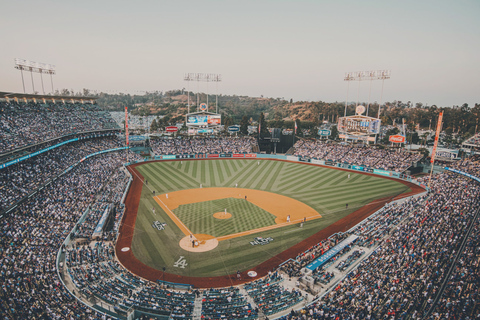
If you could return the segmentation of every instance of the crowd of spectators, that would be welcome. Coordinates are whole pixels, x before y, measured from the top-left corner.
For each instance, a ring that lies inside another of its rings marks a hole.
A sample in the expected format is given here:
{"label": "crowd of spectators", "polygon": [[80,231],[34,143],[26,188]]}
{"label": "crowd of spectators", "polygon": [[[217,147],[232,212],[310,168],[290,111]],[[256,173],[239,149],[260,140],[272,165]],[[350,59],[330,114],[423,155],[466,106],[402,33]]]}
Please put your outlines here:
{"label": "crowd of spectators", "polygon": [[96,130],[120,128],[107,112],[103,111],[95,104],[64,103],[46,103],[48,104],[29,102],[30,103],[0,102],[0,154],[24,146],[30,145],[50,139],[73,133]]}
{"label": "crowd of spectators", "polygon": [[266,316],[286,310],[302,301],[304,298],[299,290],[289,290],[279,284],[284,280],[281,274],[274,272],[263,278],[244,285],[244,287],[248,294],[253,298],[259,309],[261,309]]}
{"label": "crowd of spectators", "polygon": [[87,245],[79,246],[74,245],[67,249],[66,262],[67,270],[74,284],[87,299],[95,297],[113,306],[117,313],[126,314],[127,310],[132,307],[154,313],[162,312],[184,319],[191,319],[192,315],[195,296],[193,292],[168,290],[160,287],[159,285],[147,282],[127,272],[115,259],[113,246],[107,240],[97,242],[91,242]]}
{"label": "crowd of spectators", "polygon": [[[480,203],[480,185],[473,180],[446,172],[434,177],[432,192],[428,197],[420,197],[399,206],[393,206],[358,226],[354,231],[363,236],[362,243],[368,244],[384,235],[387,235],[374,252],[330,291],[313,304],[297,312],[292,312],[284,319],[407,319],[420,319],[428,312],[447,277],[447,272],[456,254],[461,248],[462,241]],[[443,301],[456,301],[447,307],[441,303],[431,319],[439,319],[438,315],[449,313],[448,319],[453,319],[452,314],[460,315],[460,319],[475,318],[480,311],[476,278],[461,272],[462,268],[470,270],[478,268],[478,259],[471,262],[464,258],[458,267],[457,275],[445,292]],[[478,229],[470,238],[470,245],[463,254],[475,257],[479,250],[473,246]]]}
{"label": "crowd of spectators", "polygon": [[420,154],[407,152],[402,149],[382,149],[374,147],[366,146],[347,145],[336,143],[331,143],[319,140],[310,140],[304,139],[296,142],[294,146],[295,150],[294,155],[309,158],[335,162],[339,162],[379,169],[389,170],[399,172],[403,172],[415,162],[419,161],[423,156]]}
{"label": "crowd of spectators", "polygon": [[256,319],[258,315],[257,310],[253,309],[251,305],[247,302],[245,296],[241,294],[238,287],[229,287],[231,288],[211,289],[203,291],[202,306],[202,319]]}
{"label": "crowd of spectators", "polygon": [[253,148],[257,145],[256,139],[249,137],[233,137],[229,138],[203,138],[181,139],[151,139],[150,144],[155,154],[163,155],[174,154],[189,154],[212,153],[249,153],[253,152]]}
{"label": "crowd of spectators", "polygon": [[474,223],[473,230],[467,241],[465,249],[462,253],[452,275],[449,279],[446,287],[432,314],[435,319],[467,319],[467,317],[473,319],[479,316],[480,284],[480,219],[478,215]]}
{"label": "crowd of spectators", "polygon": [[86,160],[71,170],[68,175],[64,175],[51,184],[38,191],[31,199],[18,205],[13,212],[0,220],[0,283],[2,283],[0,313],[1,319],[101,319],[98,314],[77,301],[64,287],[57,276],[56,263],[56,255],[64,240],[87,207],[94,201],[95,195],[103,186],[113,172],[122,162],[116,153],[106,153]]}
{"label": "crowd of spectators", "polygon": [[61,146],[50,151],[12,165],[0,170],[0,179],[2,183],[0,186],[0,212],[7,208],[45,183],[51,178],[61,173],[73,164],[79,161],[84,157],[95,152],[103,150],[121,147],[121,143],[115,138],[103,138],[101,139],[84,140],[74,142]]}
{"label": "crowd of spectators", "polygon": [[90,207],[87,215],[85,221],[78,225],[72,236],[74,238],[79,238],[92,239],[96,227],[98,223],[105,211],[117,213],[124,209],[124,205],[120,203],[121,198],[123,194],[123,190],[129,179],[129,177],[121,170],[116,170],[113,174],[105,186],[96,197],[96,202]]}

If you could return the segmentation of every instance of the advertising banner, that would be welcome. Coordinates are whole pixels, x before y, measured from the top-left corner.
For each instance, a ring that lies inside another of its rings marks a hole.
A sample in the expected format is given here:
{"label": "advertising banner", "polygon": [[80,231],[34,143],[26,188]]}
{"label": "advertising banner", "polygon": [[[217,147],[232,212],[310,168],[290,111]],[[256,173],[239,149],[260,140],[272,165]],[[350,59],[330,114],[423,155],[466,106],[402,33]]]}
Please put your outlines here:
{"label": "advertising banner", "polygon": [[219,154],[208,154],[208,158],[219,158]]}
{"label": "advertising banner", "polygon": [[161,158],[163,160],[165,160],[176,159],[176,155],[162,155]]}
{"label": "advertising banner", "polygon": [[286,156],[287,160],[292,161],[298,161],[298,157],[296,156],[287,156],[287,158]]}
{"label": "advertising banner", "polygon": [[209,115],[211,116],[207,116],[207,123],[210,124],[216,124],[220,125],[221,123],[221,115]]}
{"label": "advertising banner", "polygon": [[390,171],[382,170],[378,169],[374,169],[373,172],[373,173],[386,176],[390,176],[392,175]]}
{"label": "advertising banner", "polygon": [[350,167],[354,170],[363,171],[364,169],[364,167],[363,166],[353,165]]}
{"label": "advertising banner", "polygon": [[220,154],[220,157],[223,158],[228,158],[232,157],[232,154]]}
{"label": "advertising banner", "polygon": [[166,132],[177,132],[178,130],[179,129],[175,126],[169,126],[165,128]]}
{"label": "advertising banner", "polygon": [[316,164],[324,165],[325,163],[325,161],[316,159],[311,159],[311,163]]}
{"label": "advertising banner", "polygon": [[233,158],[244,158],[244,154],[233,154]]}
{"label": "advertising banner", "polygon": [[331,135],[331,131],[326,129],[321,129],[323,130],[318,130],[318,135],[321,136],[329,136]]}
{"label": "advertising banner", "polygon": [[235,126],[229,126],[228,129],[229,132],[238,132],[240,131],[240,127],[238,126],[233,125]]}
{"label": "advertising banner", "polygon": [[245,157],[248,158],[256,158],[257,155],[255,154],[245,154]]}
{"label": "advertising banner", "polygon": [[186,159],[195,158],[195,155],[191,154],[183,154],[179,155],[176,155],[176,158],[179,159]]}
{"label": "advertising banner", "polygon": [[201,133],[212,133],[215,131],[212,129],[200,129],[196,132]]}
{"label": "advertising banner", "polygon": [[389,141],[395,143],[404,143],[405,141],[405,136],[399,135],[393,135],[389,136]]}
{"label": "advertising banner", "polygon": [[480,182],[480,178],[464,172],[459,170],[447,167],[445,167],[445,170],[451,171],[465,176],[477,181]]}

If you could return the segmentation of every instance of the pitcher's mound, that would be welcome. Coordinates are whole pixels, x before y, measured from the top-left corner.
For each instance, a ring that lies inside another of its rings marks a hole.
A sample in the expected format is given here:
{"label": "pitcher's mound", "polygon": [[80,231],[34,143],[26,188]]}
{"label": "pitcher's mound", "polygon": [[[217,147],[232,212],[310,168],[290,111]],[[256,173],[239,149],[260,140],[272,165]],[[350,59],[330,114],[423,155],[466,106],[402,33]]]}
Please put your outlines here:
{"label": "pitcher's mound", "polygon": [[213,214],[213,217],[219,219],[228,219],[232,217],[232,215],[231,214],[227,212],[228,213],[222,212],[218,212]]}
{"label": "pitcher's mound", "polygon": [[[204,252],[212,250],[218,246],[218,240],[211,235],[203,234],[194,234],[192,240],[190,236],[186,236],[180,240],[179,244],[181,248],[187,251],[192,252]],[[194,246],[191,240],[195,241],[195,245]]]}

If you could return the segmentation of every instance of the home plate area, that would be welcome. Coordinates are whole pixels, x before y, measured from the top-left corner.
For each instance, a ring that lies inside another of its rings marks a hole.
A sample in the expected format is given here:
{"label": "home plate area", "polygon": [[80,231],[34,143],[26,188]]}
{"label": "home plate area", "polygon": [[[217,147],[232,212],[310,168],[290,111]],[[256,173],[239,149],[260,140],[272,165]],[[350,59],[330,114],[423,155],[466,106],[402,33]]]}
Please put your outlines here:
{"label": "home plate area", "polygon": [[210,235],[202,234],[191,234],[193,235],[186,236],[180,240],[179,244],[181,248],[187,251],[192,252],[204,252],[209,251],[215,249],[218,245],[218,240],[214,237]]}

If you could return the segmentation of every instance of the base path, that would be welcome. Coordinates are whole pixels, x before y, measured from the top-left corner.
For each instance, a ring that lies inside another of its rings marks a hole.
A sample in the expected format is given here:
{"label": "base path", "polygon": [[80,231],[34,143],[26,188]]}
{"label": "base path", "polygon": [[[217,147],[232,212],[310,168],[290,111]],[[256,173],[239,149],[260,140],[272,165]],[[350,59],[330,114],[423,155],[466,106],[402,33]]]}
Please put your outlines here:
{"label": "base path", "polygon": [[[125,200],[126,209],[122,220],[116,245],[116,254],[118,259],[122,265],[133,273],[148,280],[155,281],[161,279],[171,282],[178,283],[190,284],[197,288],[210,288],[227,287],[233,285],[239,285],[267,275],[269,271],[273,270],[281,263],[291,258],[295,258],[299,253],[305,251],[319,242],[327,238],[337,232],[345,232],[348,226],[351,227],[360,222],[382,207],[387,203],[392,201],[392,197],[388,197],[375,200],[329,226],[321,230],[317,233],[253,268],[251,269],[257,273],[257,277],[252,278],[247,275],[250,270],[246,270],[241,273],[241,280],[237,280],[237,274],[214,277],[196,277],[182,276],[166,273],[163,275],[162,271],[148,266],[139,261],[134,255],[132,250],[122,251],[123,248],[132,246],[131,245],[143,183],[143,176],[134,168],[149,162],[144,162],[128,166],[128,170],[132,173],[133,179],[130,189]],[[425,192],[425,189],[413,183],[389,177],[383,177],[403,183],[413,191],[404,193],[394,198],[395,200]],[[348,170],[313,164],[306,164],[316,166],[345,171],[350,171]],[[379,177],[376,175],[367,173],[355,172],[358,173]],[[282,160],[271,160],[274,161],[284,161]]]}

